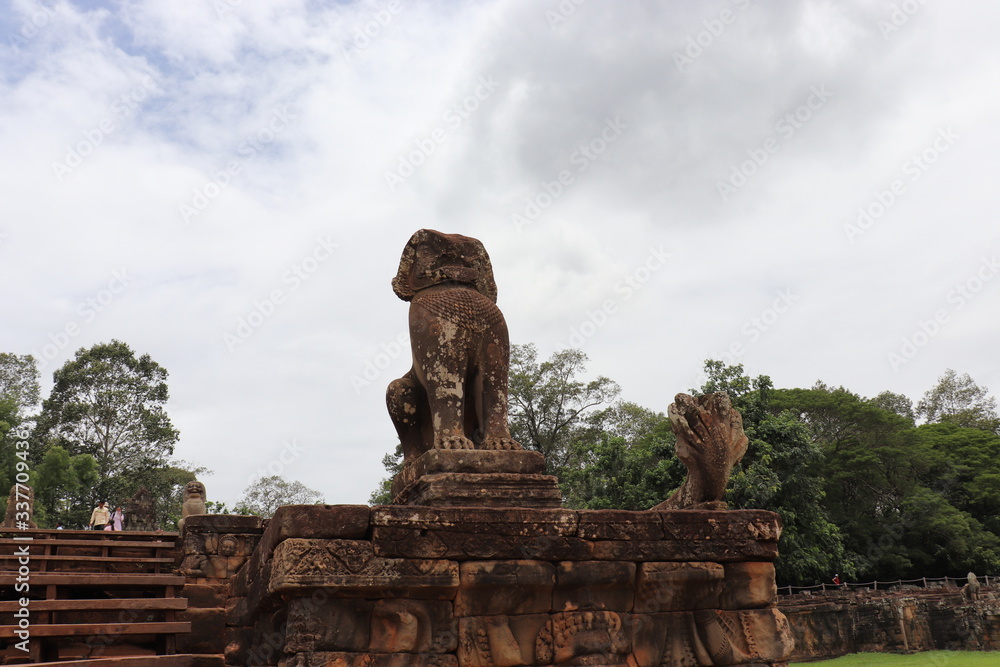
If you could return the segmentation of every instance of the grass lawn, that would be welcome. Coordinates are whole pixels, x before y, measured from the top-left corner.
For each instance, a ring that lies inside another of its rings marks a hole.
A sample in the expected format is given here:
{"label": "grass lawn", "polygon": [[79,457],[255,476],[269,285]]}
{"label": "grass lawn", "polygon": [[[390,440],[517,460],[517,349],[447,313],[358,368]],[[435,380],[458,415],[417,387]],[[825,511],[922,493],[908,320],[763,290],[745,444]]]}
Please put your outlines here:
{"label": "grass lawn", "polygon": [[995,667],[1000,664],[1000,652],[969,652],[933,651],[916,653],[907,655],[868,653],[854,654],[831,660],[808,663],[792,663],[798,665],[821,665],[825,667],[986,667]]}

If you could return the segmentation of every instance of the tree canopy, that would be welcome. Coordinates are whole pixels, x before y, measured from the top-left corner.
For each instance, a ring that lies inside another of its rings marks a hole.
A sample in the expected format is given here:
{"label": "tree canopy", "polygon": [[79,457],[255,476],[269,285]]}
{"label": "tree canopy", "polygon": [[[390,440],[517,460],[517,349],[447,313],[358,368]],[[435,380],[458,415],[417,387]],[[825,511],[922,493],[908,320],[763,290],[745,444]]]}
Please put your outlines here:
{"label": "tree canopy", "polygon": [[253,481],[245,490],[233,511],[239,514],[253,515],[265,518],[272,517],[277,508],[283,505],[300,504],[321,504],[325,501],[323,494],[310,488],[298,481],[289,481],[278,475],[260,477]]}

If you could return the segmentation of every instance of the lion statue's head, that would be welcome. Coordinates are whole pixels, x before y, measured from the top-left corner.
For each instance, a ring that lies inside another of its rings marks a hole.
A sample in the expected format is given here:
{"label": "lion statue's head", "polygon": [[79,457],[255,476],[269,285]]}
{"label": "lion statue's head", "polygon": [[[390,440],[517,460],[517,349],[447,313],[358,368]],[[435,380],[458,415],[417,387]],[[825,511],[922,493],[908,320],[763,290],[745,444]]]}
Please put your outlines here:
{"label": "lion statue's head", "polygon": [[393,290],[400,299],[408,302],[421,290],[441,283],[452,282],[470,285],[495,303],[497,299],[497,289],[490,260],[482,243],[476,239],[456,234],[445,234],[434,230],[422,229],[414,233],[403,250],[397,274],[392,282]]}
{"label": "lion statue's head", "polygon": [[201,482],[194,480],[187,483],[185,487],[184,494],[184,499],[195,498],[199,498],[204,500],[206,493],[204,485]]}

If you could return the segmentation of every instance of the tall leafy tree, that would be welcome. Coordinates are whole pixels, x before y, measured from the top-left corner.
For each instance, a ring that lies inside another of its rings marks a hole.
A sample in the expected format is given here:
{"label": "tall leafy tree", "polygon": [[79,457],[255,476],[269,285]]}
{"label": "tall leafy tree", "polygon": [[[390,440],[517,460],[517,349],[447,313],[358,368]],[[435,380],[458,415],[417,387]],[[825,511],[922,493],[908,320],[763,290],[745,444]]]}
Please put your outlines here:
{"label": "tall leafy tree", "polygon": [[265,518],[270,518],[279,506],[294,504],[321,504],[325,501],[323,494],[310,488],[298,481],[289,481],[277,475],[258,478],[248,486],[234,508],[235,513],[259,516]]}
{"label": "tall leafy tree", "polygon": [[536,349],[532,344],[512,346],[509,385],[509,411],[512,436],[526,448],[538,451],[545,455],[547,470],[556,475],[573,465],[574,452],[573,441],[585,424],[586,411],[611,402],[621,393],[618,384],[604,376],[586,382],[577,377],[586,371],[587,356],[579,349],[567,349],[556,352],[548,361],[538,362]]}
{"label": "tall leafy tree", "polygon": [[0,353],[0,397],[7,396],[13,400],[22,417],[32,414],[40,401],[40,387],[39,383],[40,375],[36,361],[32,355],[17,355],[10,353]]}
{"label": "tall leafy tree", "polygon": [[63,446],[71,455],[90,454],[97,463],[98,477],[94,498],[125,494],[139,472],[164,467],[179,436],[164,408],[168,398],[167,371],[146,354],[137,357],[127,344],[115,340],[77,351],[75,357],[54,373],[55,384],[50,396],[43,404],[37,427],[35,456],[42,457],[50,446]]}
{"label": "tall leafy tree", "polygon": [[995,398],[990,396],[988,388],[978,386],[968,374],[958,375],[953,369],[948,369],[939,379],[937,385],[927,392],[917,405],[917,413],[931,423],[940,422],[952,423],[962,427],[975,428],[1000,434],[1000,418],[996,413],[997,402]]}

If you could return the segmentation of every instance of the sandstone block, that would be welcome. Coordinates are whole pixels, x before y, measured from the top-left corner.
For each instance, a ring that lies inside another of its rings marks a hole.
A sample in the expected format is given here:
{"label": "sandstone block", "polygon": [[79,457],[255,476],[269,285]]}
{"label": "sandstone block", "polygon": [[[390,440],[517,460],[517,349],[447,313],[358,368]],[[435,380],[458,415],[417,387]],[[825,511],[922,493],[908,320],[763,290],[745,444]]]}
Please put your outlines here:
{"label": "sandstone block", "polygon": [[534,615],[469,617],[459,619],[458,664],[462,667],[512,667],[522,665],[544,665],[552,662],[550,617],[546,614]]}
{"label": "sandstone block", "polygon": [[721,564],[705,562],[648,562],[639,564],[636,597],[636,611],[646,613],[668,611],[684,611],[719,608],[726,570]]}
{"label": "sandstone block", "polygon": [[579,519],[578,537],[593,540],[659,540],[664,538],[662,517],[657,513],[641,511],[606,510],[578,511]]}
{"label": "sandstone block", "polygon": [[189,609],[176,612],[176,621],[191,621],[191,633],[177,635],[177,652],[182,653],[222,654],[225,649],[225,613],[223,609]]}
{"label": "sandstone block", "polygon": [[499,473],[435,473],[422,476],[404,488],[394,500],[394,504],[432,506],[464,507],[469,506],[539,508],[558,508],[561,504],[561,495],[557,478],[551,475]]}
{"label": "sandstone block", "polygon": [[373,530],[374,549],[377,555],[389,557],[416,558],[448,558],[468,560],[484,560],[517,559],[557,561],[562,560],[593,560],[594,543],[574,537],[552,536],[543,535],[534,537],[501,535],[492,536],[478,533],[442,532],[376,526]]}
{"label": "sandstone block", "polygon": [[635,585],[636,565],[630,562],[598,561],[565,561],[557,564],[556,573],[556,584],[553,594],[552,607],[554,611],[571,611],[604,610],[623,612],[632,611]]}
{"label": "sandstone block", "polygon": [[[547,662],[559,664],[623,664],[632,649],[631,615],[607,611],[559,612],[552,616],[550,647],[550,655],[546,655]],[[539,644],[545,644],[544,638]]]}
{"label": "sandstone block", "polygon": [[479,473],[543,474],[545,470],[545,461],[542,453],[525,450],[451,450],[438,449],[425,452],[414,460],[406,464],[393,480],[392,493],[394,498],[406,487],[425,475],[446,472]]}
{"label": "sandstone block", "polygon": [[746,562],[742,563],[728,563],[724,564],[725,578],[719,606],[724,609],[748,609],[768,607],[775,602],[777,595],[775,572],[773,562]]}
{"label": "sandstone block", "polygon": [[365,505],[287,505],[278,508],[268,524],[261,539],[259,552],[263,561],[269,560],[276,545],[288,538],[325,539],[363,539],[368,532],[371,508]]}
{"label": "sandstone block", "polygon": [[372,608],[371,621],[371,635],[369,650],[376,653],[432,653],[436,654],[453,652],[457,649],[458,624],[453,612],[452,603],[444,601],[408,600],[377,600]]}
{"label": "sandstone block", "polygon": [[781,536],[781,520],[778,514],[763,510],[743,510],[721,511],[699,510],[667,510],[653,512],[661,517],[665,540],[748,540],[770,542],[776,542]]}
{"label": "sandstone block", "polygon": [[374,507],[372,514],[372,525],[376,527],[393,527],[438,532],[452,532],[533,537],[538,536],[576,536],[578,523],[578,514],[575,510],[553,509],[467,507],[460,508],[442,507],[399,506]]}
{"label": "sandstone block", "polygon": [[190,532],[199,533],[260,533],[263,528],[263,518],[252,516],[207,514],[195,514],[185,518],[184,529],[185,534]]}
{"label": "sandstone block", "polygon": [[372,601],[326,597],[322,600],[318,601],[310,597],[294,598],[289,601],[284,647],[285,653],[311,652],[321,650],[367,651],[369,644],[371,621]]}
{"label": "sandstone block", "polygon": [[287,659],[284,665],[288,667],[460,667],[455,655],[425,654],[394,654],[331,652],[316,652],[310,653],[298,654]]}
{"label": "sandstone block", "polygon": [[791,653],[793,642],[787,621],[777,609],[731,611],[707,610],[649,614],[635,614],[633,621],[633,656],[637,667],[658,667],[662,665],[734,665],[748,663],[772,663],[785,661]]}
{"label": "sandstone block", "polygon": [[455,615],[459,617],[527,614],[549,612],[552,607],[552,594],[555,583],[555,567],[550,563],[538,561],[519,560],[515,561],[477,561],[461,563],[459,567],[460,583],[455,602]]}
{"label": "sandstone block", "polygon": [[777,543],[752,540],[706,540],[617,541],[600,541],[591,543],[593,559],[602,560],[618,560],[642,562],[653,561],[706,562],[728,562],[754,560],[772,561],[777,558]]}
{"label": "sandstone block", "polygon": [[338,596],[374,598],[385,597],[399,597],[421,599],[450,599],[454,597],[459,583],[458,564],[452,561],[384,558],[374,555],[371,542],[352,540],[323,540],[292,538],[284,541],[276,548],[271,563],[271,572],[268,593],[293,593],[297,590],[323,588]]}

